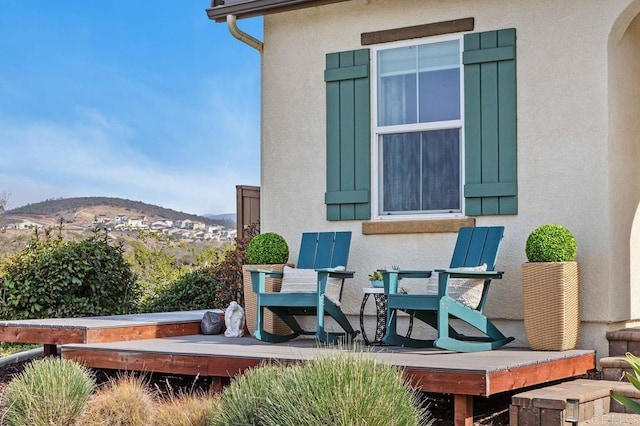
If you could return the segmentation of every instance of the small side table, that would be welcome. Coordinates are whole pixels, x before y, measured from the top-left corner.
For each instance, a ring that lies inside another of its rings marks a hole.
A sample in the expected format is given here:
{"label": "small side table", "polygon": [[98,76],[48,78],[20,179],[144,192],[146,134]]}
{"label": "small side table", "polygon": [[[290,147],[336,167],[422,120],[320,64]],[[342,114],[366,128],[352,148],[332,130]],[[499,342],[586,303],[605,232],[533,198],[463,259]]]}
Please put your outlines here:
{"label": "small side table", "polygon": [[[363,288],[364,295],[360,311],[360,327],[363,339],[366,345],[377,344],[382,344],[382,339],[386,333],[386,322],[387,298],[383,288],[369,287]],[[364,314],[366,303],[372,294],[374,297],[376,308],[376,330],[373,342],[368,340],[364,327]],[[413,316],[410,316],[410,321],[407,336],[410,336],[413,325]]]}

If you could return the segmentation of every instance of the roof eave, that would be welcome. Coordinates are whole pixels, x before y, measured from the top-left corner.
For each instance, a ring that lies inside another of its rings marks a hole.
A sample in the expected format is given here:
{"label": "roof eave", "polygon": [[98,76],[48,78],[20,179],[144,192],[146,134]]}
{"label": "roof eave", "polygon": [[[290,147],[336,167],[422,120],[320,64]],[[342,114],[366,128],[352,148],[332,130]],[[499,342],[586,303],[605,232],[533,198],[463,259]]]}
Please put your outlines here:
{"label": "roof eave", "polygon": [[225,5],[217,6],[206,9],[208,18],[220,22],[224,22],[227,15],[234,15],[238,18],[245,18],[283,12],[293,10],[340,2],[348,1],[350,0],[250,0],[242,2]]}

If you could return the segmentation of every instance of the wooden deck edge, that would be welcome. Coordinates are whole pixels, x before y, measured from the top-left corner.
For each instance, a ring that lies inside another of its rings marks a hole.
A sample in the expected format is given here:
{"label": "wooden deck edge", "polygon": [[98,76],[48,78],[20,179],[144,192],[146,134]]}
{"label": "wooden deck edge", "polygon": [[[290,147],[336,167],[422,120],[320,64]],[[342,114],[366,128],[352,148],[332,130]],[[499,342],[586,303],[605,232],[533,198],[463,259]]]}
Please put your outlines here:
{"label": "wooden deck edge", "polygon": [[40,327],[0,326],[0,342],[30,343],[41,344],[45,345],[71,343],[83,343],[85,340],[85,328],[53,328],[49,327],[45,328]]}
{"label": "wooden deck edge", "polygon": [[595,353],[587,354],[549,361],[542,363],[488,373],[488,383],[487,396],[511,390],[524,388],[540,384],[581,376],[595,370],[596,368],[596,357]]}
{"label": "wooden deck edge", "polygon": [[29,326],[20,326],[8,325],[0,326],[0,342],[31,343],[46,345],[76,343],[100,343],[182,336],[200,334],[200,320],[175,323],[139,325],[135,326],[120,326],[99,328],[73,327]]}
{"label": "wooden deck edge", "polygon": [[123,341],[139,340],[192,335],[200,333],[200,321],[195,321],[191,322],[174,323],[119,327],[113,328],[87,329],[85,343],[101,343]]}

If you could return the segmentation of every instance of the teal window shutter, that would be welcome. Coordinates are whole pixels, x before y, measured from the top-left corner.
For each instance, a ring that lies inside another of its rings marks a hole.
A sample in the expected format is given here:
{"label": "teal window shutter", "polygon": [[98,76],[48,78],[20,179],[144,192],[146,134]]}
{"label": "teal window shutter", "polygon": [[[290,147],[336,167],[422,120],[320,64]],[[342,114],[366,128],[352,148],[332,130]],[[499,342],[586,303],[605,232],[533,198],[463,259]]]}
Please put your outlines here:
{"label": "teal window shutter", "polygon": [[517,214],[517,140],[516,87],[516,29],[497,30],[464,35],[464,50],[463,54],[465,94],[465,175],[464,197],[467,215],[502,215]]}
{"label": "teal window shutter", "polygon": [[326,144],[327,154],[325,203],[327,207],[327,220],[359,220],[370,219],[371,212],[370,195],[371,180],[370,175],[370,82],[369,71],[370,67],[369,48],[352,51],[327,54],[326,59],[325,82],[326,82],[327,136]]}

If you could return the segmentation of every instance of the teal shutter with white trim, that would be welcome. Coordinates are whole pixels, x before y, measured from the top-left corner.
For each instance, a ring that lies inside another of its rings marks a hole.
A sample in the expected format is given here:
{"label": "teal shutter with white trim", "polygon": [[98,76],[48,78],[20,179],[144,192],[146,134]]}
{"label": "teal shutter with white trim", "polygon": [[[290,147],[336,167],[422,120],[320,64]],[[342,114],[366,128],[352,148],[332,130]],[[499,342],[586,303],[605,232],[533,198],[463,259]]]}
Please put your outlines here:
{"label": "teal shutter with white trim", "polygon": [[464,35],[463,57],[465,93],[465,209],[466,215],[502,215],[517,214],[517,136],[516,93],[516,35],[515,28]]}
{"label": "teal shutter with white trim", "polygon": [[326,181],[327,185],[325,199],[328,220],[361,220],[370,219],[371,210],[370,197],[371,174],[370,143],[370,105],[369,48],[352,51],[327,54],[325,75],[326,91],[327,125],[326,129],[327,135],[326,147],[327,151]]}

